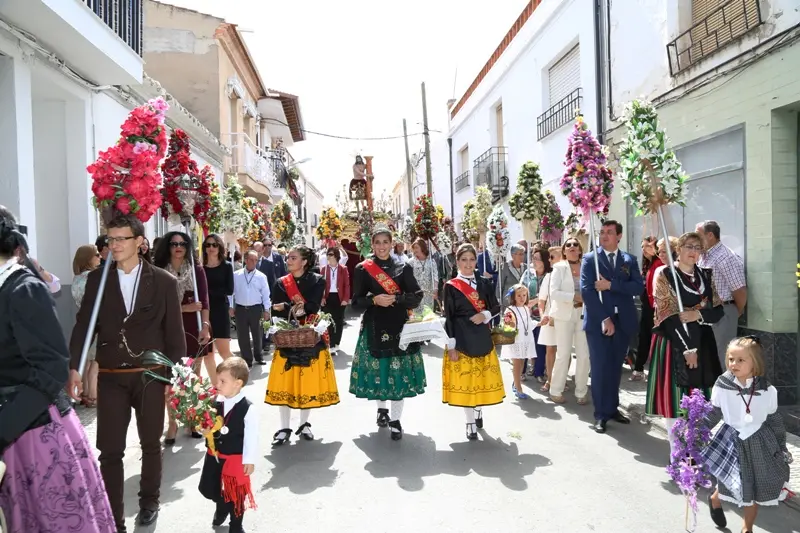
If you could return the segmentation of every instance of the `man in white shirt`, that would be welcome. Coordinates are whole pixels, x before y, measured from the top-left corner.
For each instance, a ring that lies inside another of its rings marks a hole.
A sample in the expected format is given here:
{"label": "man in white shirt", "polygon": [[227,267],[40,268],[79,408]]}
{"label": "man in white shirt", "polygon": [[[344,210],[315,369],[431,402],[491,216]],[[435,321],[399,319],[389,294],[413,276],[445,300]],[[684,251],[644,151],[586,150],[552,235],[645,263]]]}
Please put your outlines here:
{"label": "man in white shirt", "polygon": [[234,291],[231,301],[230,315],[235,318],[239,345],[242,358],[252,367],[254,361],[260,365],[266,364],[262,355],[262,347],[263,333],[262,320],[269,320],[270,298],[270,289],[267,276],[256,268],[258,261],[258,254],[252,249],[245,254],[245,267],[234,272]]}

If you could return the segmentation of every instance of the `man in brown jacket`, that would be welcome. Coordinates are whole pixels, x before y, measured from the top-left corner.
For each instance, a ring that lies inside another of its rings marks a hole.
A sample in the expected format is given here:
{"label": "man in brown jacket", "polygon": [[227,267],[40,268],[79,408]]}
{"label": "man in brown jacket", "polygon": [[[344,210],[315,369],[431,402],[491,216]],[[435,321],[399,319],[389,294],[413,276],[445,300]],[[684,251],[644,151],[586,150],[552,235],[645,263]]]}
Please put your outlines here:
{"label": "man in brown jacket", "polygon": [[[165,271],[155,267],[140,258],[138,252],[144,238],[144,227],[141,221],[129,215],[115,218],[107,225],[109,246],[114,263],[108,275],[95,330],[97,337],[96,360],[99,366],[97,420],[97,447],[100,452],[99,462],[109,500],[119,533],[125,533],[124,512],[124,481],[123,460],[132,408],[135,412],[142,453],[138,524],[151,525],[158,517],[162,466],[161,440],[165,415],[165,390],[163,384],[144,378],[140,358],[143,352],[150,349],[159,351],[175,362],[186,356],[186,345],[176,279]],[[96,301],[102,272],[98,269],[89,275],[84,296],[70,342],[71,368],[67,391],[76,400],[81,391],[81,377],[77,370],[93,307]]]}

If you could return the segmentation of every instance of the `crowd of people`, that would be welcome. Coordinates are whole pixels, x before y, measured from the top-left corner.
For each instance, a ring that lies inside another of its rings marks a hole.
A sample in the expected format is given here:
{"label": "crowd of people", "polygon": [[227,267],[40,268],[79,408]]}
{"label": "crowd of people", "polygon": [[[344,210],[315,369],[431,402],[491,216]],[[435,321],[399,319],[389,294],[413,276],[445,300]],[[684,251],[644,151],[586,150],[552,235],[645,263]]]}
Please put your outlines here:
{"label": "crowd of people", "polygon": [[[190,234],[170,232],[149,248],[142,223],[129,215],[113,219],[97,243],[79,248],[75,255],[73,295],[79,309],[69,344],[63,338],[51,295],[57,279],[28,258],[26,242],[12,214],[0,206],[0,342],[6,348],[0,358],[0,452],[7,471],[0,487],[0,506],[12,532],[48,531],[125,532],[123,452],[132,409],[135,414],[142,452],[138,524],[151,525],[158,517],[162,471],[162,449],[179,439],[177,424],[171,419],[164,434],[168,388],[142,378],[145,371],[166,373],[165,367],[141,365],[141,354],[156,349],[175,363],[190,356],[199,375],[203,366],[218,390],[217,407],[225,425],[212,431],[214,447],[206,455],[199,491],[216,504],[212,522],[216,527],[228,521],[231,533],[242,532],[244,512],[256,505],[249,482],[258,448],[258,408],[241,394],[254,364],[267,364],[268,326],[275,317],[306,325],[322,312],[331,317],[328,331],[311,346],[275,345],[263,402],[276,407],[279,423],[271,445],[282,446],[293,437],[313,441],[310,411],[340,403],[333,360],[342,337],[346,306],[363,313],[347,388],[355,397],[376,402],[376,422],[395,441],[403,440],[402,414],[405,400],[426,393],[427,384],[422,342],[401,345],[401,334],[410,316],[430,308],[440,312],[446,333],[441,401],[464,411],[466,440],[476,440],[485,423],[484,408],[504,402],[506,391],[500,359],[511,360],[511,392],[518,401],[529,400],[522,383],[532,376],[554,404],[564,404],[570,391],[579,405],[593,404],[595,432],[606,433],[609,422],[630,423],[618,407],[621,373],[636,335],[632,380],[648,380],[647,414],[676,420],[681,396],[700,389],[715,408],[708,427],[725,420],[711,446],[724,461],[709,461],[719,482],[708,502],[713,522],[724,527],[723,500],[745,507],[743,531],[751,531],[759,506],[775,504],[786,496],[789,456],[774,387],[766,381],[760,342],[754,337],[736,338],[735,322],[747,303],[742,261],[720,242],[720,227],[710,220],[678,238],[644,239],[641,262],[619,248],[623,226],[612,220],[603,221],[596,249],[585,252],[586,239],[571,235],[559,246],[519,242],[501,266],[483,248],[460,242],[450,254],[431,254],[423,239],[397,246],[389,227],[377,224],[371,236],[373,255],[360,261],[338,246],[317,251],[298,245],[279,253],[269,238],[244,251],[241,266],[228,259],[222,237],[207,234],[197,254]],[[97,409],[99,467],[69,399]],[[516,329],[514,341],[497,353],[490,326],[502,322]],[[87,334],[93,338],[89,364],[82,370],[81,358]],[[100,266],[114,261],[102,294]],[[235,327],[241,358],[232,355],[230,341]],[[94,331],[88,331],[97,299],[102,300]],[[211,431],[186,427],[187,437],[201,438]],[[50,501],[55,493],[71,493],[77,501]],[[573,384],[566,383],[575,358]]]}

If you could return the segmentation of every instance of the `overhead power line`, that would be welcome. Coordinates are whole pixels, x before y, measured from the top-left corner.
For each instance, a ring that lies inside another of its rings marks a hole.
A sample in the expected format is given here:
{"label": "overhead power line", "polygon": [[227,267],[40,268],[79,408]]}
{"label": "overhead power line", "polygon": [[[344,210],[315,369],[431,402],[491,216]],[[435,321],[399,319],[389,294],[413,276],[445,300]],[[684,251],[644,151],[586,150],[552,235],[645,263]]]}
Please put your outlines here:
{"label": "overhead power line", "polygon": [[[342,140],[367,141],[379,141],[403,139],[404,135],[387,136],[377,137],[355,137],[319,132],[303,129],[299,130],[307,134]],[[289,124],[274,118],[265,118],[264,121],[282,125],[290,128]],[[416,136],[420,136],[424,135],[424,132],[419,132],[417,133],[409,133],[408,137]],[[441,133],[442,131],[430,129],[431,132]]]}

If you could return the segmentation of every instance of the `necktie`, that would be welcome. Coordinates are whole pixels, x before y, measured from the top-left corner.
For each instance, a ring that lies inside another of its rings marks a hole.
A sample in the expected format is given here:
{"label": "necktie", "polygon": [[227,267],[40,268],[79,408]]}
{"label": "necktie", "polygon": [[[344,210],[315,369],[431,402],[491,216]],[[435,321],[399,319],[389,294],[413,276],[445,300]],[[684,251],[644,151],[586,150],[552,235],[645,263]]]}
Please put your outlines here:
{"label": "necktie", "polygon": [[613,253],[609,253],[608,256],[609,261],[612,271],[615,269],[615,261],[614,259],[615,253],[611,252]]}

